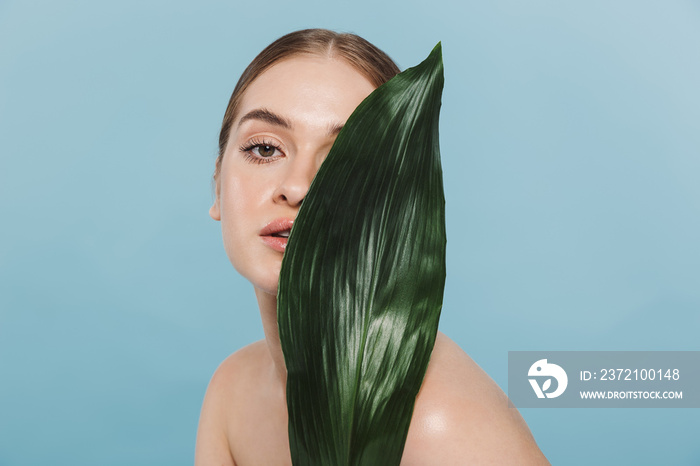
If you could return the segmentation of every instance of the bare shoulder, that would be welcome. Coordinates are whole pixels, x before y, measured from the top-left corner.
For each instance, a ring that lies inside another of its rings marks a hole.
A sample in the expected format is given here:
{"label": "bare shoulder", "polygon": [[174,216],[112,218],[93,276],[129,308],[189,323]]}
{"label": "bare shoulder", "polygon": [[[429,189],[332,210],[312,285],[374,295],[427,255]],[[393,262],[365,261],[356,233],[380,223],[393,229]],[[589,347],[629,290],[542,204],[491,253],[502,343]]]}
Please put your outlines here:
{"label": "bare shoulder", "polygon": [[236,411],[235,403],[240,399],[236,393],[244,393],[248,391],[247,385],[254,382],[259,371],[265,365],[260,363],[266,356],[269,358],[265,342],[261,340],[242,348],[229,356],[221,363],[214,373],[209,383],[204,399],[200,415],[195,452],[195,465],[235,465],[229,442],[230,418],[229,413]]}
{"label": "bare shoulder", "polygon": [[262,368],[267,368],[270,362],[271,362],[268,349],[264,340],[259,340],[236,351],[230,355],[218,366],[211,379],[207,392],[214,390],[225,390],[228,392],[237,388],[243,388],[248,383],[254,380],[256,376],[259,376]]}
{"label": "bare shoulder", "polygon": [[439,332],[422,387],[418,395],[404,453],[402,465],[441,464],[447,465],[472,464],[491,464],[545,465],[549,464],[539,449],[528,427],[517,409],[509,406],[507,397],[496,383],[455,343],[443,334]]}

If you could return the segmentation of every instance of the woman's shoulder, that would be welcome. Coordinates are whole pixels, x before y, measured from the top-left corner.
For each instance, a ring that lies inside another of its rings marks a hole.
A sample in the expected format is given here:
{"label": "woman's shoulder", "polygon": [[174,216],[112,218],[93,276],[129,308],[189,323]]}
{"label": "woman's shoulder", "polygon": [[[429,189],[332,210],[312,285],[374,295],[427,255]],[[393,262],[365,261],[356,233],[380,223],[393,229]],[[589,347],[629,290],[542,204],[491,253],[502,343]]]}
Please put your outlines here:
{"label": "woman's shoulder", "polygon": [[265,340],[260,340],[239,349],[224,359],[219,365],[213,375],[210,384],[224,384],[229,388],[239,386],[254,377],[260,375],[261,368],[266,366],[272,362],[270,356]]}
{"label": "woman's shoulder", "polygon": [[[240,414],[248,411],[259,402],[266,401],[261,398],[284,394],[284,386],[277,378],[274,364],[265,340],[259,340],[236,351],[227,357],[218,367],[210,380],[205,399],[209,397],[218,410],[229,414],[228,421],[240,420]],[[231,427],[230,421],[228,427]]]}
{"label": "woman's shoulder", "polygon": [[417,399],[404,453],[402,465],[419,464],[518,464],[545,465],[549,463],[539,449],[525,422],[517,410],[509,405],[508,398],[493,380],[454,342],[439,332],[427,371]]}
{"label": "woman's shoulder", "polygon": [[[402,461],[402,466],[433,464],[501,464],[545,465],[549,464],[539,449],[526,424],[516,409],[509,406],[508,398],[491,378],[454,342],[439,332],[425,377],[417,398]],[[270,419],[270,414],[281,411],[271,418],[279,418],[277,423],[263,430],[270,432],[286,427],[283,417],[284,400],[277,393],[269,394],[263,387],[270,387],[268,376],[273,363],[266,342],[262,340],[244,347],[227,357],[219,366],[212,377],[203,404],[197,443],[196,464],[234,464],[232,450],[237,452],[237,461],[246,448],[254,439],[248,438],[251,422],[231,422],[238,421]],[[266,438],[287,438],[283,429]],[[269,409],[279,404],[278,408],[263,415],[258,410],[265,406]],[[265,398],[264,404],[257,400],[261,396]]]}
{"label": "woman's shoulder", "polygon": [[269,368],[270,358],[265,342],[261,340],[240,349],[228,356],[216,369],[208,385],[202,406],[197,436],[195,456],[195,464],[211,464],[234,465],[231,438],[236,436],[241,413],[245,412],[245,404],[259,406],[260,403],[250,403],[252,393],[259,389],[265,368]]}

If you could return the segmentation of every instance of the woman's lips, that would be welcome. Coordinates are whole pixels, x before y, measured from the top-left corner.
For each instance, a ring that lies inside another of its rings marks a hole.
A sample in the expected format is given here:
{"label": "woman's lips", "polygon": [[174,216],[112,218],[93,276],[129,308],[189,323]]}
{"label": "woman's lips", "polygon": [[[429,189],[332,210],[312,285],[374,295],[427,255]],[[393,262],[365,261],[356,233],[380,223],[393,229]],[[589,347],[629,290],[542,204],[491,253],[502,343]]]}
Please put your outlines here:
{"label": "woman's lips", "polygon": [[288,238],[280,235],[286,234],[288,236],[293,224],[293,220],[286,218],[278,218],[268,223],[259,233],[264,243],[271,248],[279,252],[284,252],[286,247]]}
{"label": "woman's lips", "polygon": [[271,248],[276,251],[280,252],[284,252],[286,248],[287,242],[287,238],[282,237],[266,236],[262,237],[264,243]]}

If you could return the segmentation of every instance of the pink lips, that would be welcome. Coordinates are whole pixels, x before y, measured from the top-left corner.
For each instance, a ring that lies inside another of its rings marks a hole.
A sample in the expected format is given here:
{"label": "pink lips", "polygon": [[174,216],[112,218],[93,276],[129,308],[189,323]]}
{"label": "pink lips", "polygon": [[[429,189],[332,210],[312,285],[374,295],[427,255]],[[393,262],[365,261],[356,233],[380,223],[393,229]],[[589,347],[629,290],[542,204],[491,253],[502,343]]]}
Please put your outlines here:
{"label": "pink lips", "polygon": [[281,233],[290,233],[293,223],[293,219],[283,218],[278,218],[270,222],[260,231],[260,235],[264,243],[274,250],[280,252],[284,252],[286,247],[288,238],[284,236],[280,236]]}

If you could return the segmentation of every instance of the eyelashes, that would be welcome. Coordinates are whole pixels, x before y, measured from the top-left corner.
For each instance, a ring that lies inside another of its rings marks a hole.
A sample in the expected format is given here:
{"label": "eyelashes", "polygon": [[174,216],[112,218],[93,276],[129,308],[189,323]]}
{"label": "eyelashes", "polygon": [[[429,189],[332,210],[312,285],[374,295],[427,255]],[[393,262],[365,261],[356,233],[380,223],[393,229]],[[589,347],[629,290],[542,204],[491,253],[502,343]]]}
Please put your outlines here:
{"label": "eyelashes", "polygon": [[273,162],[275,160],[284,155],[279,145],[269,140],[263,139],[253,139],[239,148],[241,152],[244,156],[246,161],[252,163],[260,164]]}

